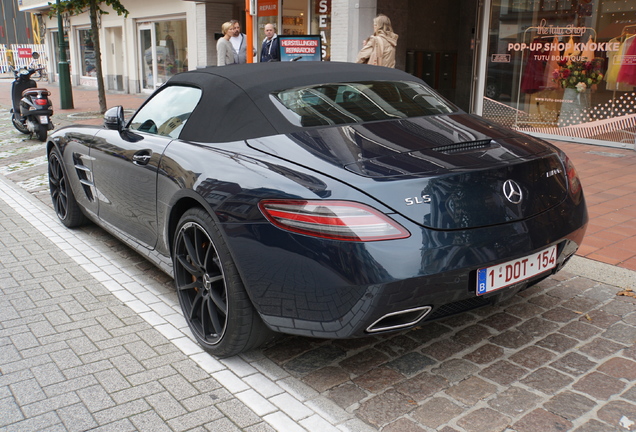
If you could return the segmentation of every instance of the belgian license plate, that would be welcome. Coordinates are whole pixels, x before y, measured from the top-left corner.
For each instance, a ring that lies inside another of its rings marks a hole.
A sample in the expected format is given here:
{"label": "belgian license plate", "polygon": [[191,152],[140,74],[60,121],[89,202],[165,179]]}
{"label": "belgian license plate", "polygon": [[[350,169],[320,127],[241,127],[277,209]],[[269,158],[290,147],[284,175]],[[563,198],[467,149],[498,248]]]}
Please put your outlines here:
{"label": "belgian license plate", "polygon": [[552,247],[531,255],[504,263],[477,270],[477,295],[482,295],[498,289],[503,288],[530,278],[553,268],[557,265],[557,246]]}
{"label": "belgian license plate", "polygon": [[40,123],[43,124],[48,124],[48,116],[44,115],[43,115],[41,116],[40,117]]}

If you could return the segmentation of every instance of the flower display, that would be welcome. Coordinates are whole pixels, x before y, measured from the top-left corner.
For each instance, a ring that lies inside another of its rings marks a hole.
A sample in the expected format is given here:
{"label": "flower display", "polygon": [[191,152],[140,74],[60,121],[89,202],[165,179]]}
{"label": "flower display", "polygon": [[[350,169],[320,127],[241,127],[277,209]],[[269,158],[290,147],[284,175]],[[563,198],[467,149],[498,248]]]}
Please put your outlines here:
{"label": "flower display", "polygon": [[598,57],[590,61],[570,61],[566,60],[558,62],[558,68],[553,71],[553,80],[563,88],[570,88],[575,89],[579,92],[583,92],[592,86],[601,82],[604,78],[603,69],[603,60]]}

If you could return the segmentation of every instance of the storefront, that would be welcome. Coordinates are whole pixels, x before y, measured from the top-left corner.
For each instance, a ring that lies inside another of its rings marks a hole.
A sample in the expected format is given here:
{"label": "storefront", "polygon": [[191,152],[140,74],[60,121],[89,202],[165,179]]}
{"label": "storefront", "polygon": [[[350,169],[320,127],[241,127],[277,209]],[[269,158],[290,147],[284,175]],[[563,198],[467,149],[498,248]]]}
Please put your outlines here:
{"label": "storefront", "polygon": [[331,37],[331,0],[276,0],[258,0],[257,25],[257,38],[256,50],[260,50],[260,44],[264,37],[264,26],[269,23],[275,24],[279,35],[321,35],[322,60],[329,60],[331,53],[330,47]]}
{"label": "storefront", "polygon": [[[423,79],[465,110],[477,113],[502,125],[543,137],[633,149],[636,133],[636,46],[636,0],[448,0],[443,6],[419,0],[253,0],[256,7],[252,31],[255,51],[260,51],[265,23],[275,24],[279,35],[319,35],[323,60],[354,61],[362,42],[372,30],[372,19],[378,12],[388,14],[399,37],[396,66]],[[197,2],[158,0],[150,15],[149,5],[135,4],[127,21],[113,15],[103,19],[102,59],[109,89],[134,92],[152,91],[177,72],[216,65],[216,38],[223,22],[238,18],[245,25],[245,0]],[[90,85],[95,61],[86,14],[70,18],[70,58],[73,84]]]}
{"label": "storefront", "polygon": [[625,148],[634,148],[636,133],[636,46],[633,42],[636,34],[636,0],[491,0],[488,41],[486,46],[484,95],[481,115],[487,118],[518,130],[545,137]]}

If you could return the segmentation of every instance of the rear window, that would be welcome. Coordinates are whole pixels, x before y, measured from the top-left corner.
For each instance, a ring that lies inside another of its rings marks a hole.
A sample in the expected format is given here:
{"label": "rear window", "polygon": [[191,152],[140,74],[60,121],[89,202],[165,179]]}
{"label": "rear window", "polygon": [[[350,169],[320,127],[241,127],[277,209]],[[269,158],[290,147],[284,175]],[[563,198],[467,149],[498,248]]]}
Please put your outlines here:
{"label": "rear window", "polygon": [[458,110],[424,85],[412,82],[375,81],[371,82],[332,83],[289,89],[271,95],[279,103],[275,104],[290,122],[297,126],[306,127],[328,125],[352,124],[372,121],[398,119],[450,113]]}

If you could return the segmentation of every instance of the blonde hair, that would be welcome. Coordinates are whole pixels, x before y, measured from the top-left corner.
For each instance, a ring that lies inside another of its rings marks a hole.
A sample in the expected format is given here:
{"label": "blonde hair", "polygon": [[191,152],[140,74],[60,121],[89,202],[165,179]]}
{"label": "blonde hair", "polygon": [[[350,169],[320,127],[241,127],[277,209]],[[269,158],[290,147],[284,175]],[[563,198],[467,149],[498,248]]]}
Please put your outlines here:
{"label": "blonde hair", "polygon": [[383,14],[378,14],[374,19],[374,23],[376,26],[375,32],[382,31],[385,33],[393,33],[393,31],[390,19],[385,15]]}
{"label": "blonde hair", "polygon": [[228,31],[233,25],[233,23],[231,22],[226,22],[222,24],[222,31],[223,35],[226,35]]}

